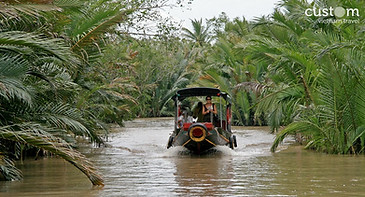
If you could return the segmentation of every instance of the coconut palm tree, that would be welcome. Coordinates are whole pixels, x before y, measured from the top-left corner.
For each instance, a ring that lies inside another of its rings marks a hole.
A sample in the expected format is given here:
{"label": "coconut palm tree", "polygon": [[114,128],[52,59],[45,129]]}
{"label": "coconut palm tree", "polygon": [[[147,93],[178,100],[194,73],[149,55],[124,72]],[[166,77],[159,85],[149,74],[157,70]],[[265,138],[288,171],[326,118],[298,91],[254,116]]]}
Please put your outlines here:
{"label": "coconut palm tree", "polygon": [[183,32],[183,36],[191,40],[199,47],[203,46],[203,45],[208,43],[211,41],[211,37],[209,34],[209,26],[207,27],[203,26],[202,21],[202,19],[198,20],[197,19],[193,19],[192,18],[191,23],[193,27],[193,31],[190,31],[190,30],[186,28],[182,28]]}

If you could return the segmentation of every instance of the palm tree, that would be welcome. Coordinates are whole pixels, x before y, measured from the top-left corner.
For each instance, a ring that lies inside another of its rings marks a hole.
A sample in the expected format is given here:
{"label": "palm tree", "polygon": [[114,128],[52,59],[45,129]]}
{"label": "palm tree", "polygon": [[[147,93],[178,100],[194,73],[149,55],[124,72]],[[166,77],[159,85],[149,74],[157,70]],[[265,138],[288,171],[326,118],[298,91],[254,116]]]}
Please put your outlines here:
{"label": "palm tree", "polygon": [[133,108],[137,113],[138,116],[145,117],[151,117],[172,115],[173,109],[169,102],[170,99],[177,89],[186,87],[190,82],[192,74],[189,70],[190,62],[189,63],[190,58],[185,56],[183,48],[185,46],[177,40],[171,39],[168,46],[158,41],[150,40],[139,40],[134,42],[133,50],[135,50],[139,52],[138,56],[130,60],[129,64],[132,69],[131,73],[126,74],[133,78],[131,80],[138,91],[131,93],[139,103]]}
{"label": "palm tree", "polygon": [[[259,36],[252,38],[253,45],[246,48],[257,61],[264,61],[270,63],[267,75],[268,80],[263,89],[262,98],[259,102],[257,109],[260,113],[266,111],[269,119],[278,126],[292,122],[282,131],[278,134],[272,147],[273,152],[281,141],[289,134],[301,133],[307,141],[306,147],[330,153],[363,153],[364,147],[364,113],[363,108],[364,104],[364,71],[360,65],[364,62],[363,49],[364,40],[358,37],[362,32],[362,25],[344,24],[337,26],[330,24],[312,25],[321,18],[311,17],[307,18],[300,15],[300,11],[311,6],[303,1],[291,0],[293,1],[284,1],[281,5],[286,10],[285,14],[277,10],[272,16],[270,20],[263,18],[257,21],[257,27],[265,29]],[[362,7],[362,2],[350,4],[355,7]],[[326,6],[325,2],[318,1],[314,3],[322,3]],[[363,22],[364,17],[358,19]],[[345,0],[344,4],[349,3]]]}
{"label": "palm tree", "polygon": [[[68,133],[72,131],[76,133],[81,132],[84,136],[93,134],[80,122],[75,117],[76,113],[73,109],[62,104],[43,106],[45,103],[38,103],[34,101],[34,93],[31,86],[24,84],[29,71],[29,63],[18,55],[14,57],[4,57],[0,58],[0,104],[1,108],[0,127],[0,143],[5,145],[10,143],[21,144],[25,144],[42,149],[46,150],[63,158],[74,165],[87,175],[94,184],[99,185],[103,182],[99,175],[94,172],[94,167],[79,153],[61,138],[56,136]],[[6,180],[19,179],[20,175],[20,171],[16,169],[10,160],[8,154],[12,154],[11,146],[1,146],[1,157],[3,162],[0,162],[2,176]],[[19,155],[19,152],[14,153]]]}
{"label": "palm tree", "polygon": [[[309,38],[305,32],[304,28],[310,28],[310,23],[299,19],[291,19],[291,16],[285,15],[277,10],[272,15],[271,19],[261,18],[256,21],[255,27],[259,36],[255,35],[250,38],[250,43],[243,46],[247,52],[257,64],[262,63],[269,65],[267,73],[261,87],[267,87],[261,91],[261,98],[258,102],[256,110],[256,114],[265,114],[267,120],[274,133],[281,125],[285,125],[291,122],[301,113],[300,106],[304,106],[308,108],[314,103],[315,91],[314,87],[316,86],[318,75],[318,67],[307,43],[300,42],[305,38]],[[302,5],[299,1],[297,5]]]}
{"label": "palm tree", "polygon": [[[23,30],[30,31],[34,28],[23,27],[29,17],[41,17],[39,21],[45,20],[35,7],[27,9],[15,9],[16,5],[4,4],[10,8],[6,10],[0,10],[3,16],[14,14],[17,20],[12,17],[1,20],[0,43],[1,52],[0,61],[0,137],[1,144],[0,149],[1,154],[0,167],[1,179],[12,180],[21,178],[20,172],[13,164],[11,160],[15,156],[21,155],[22,149],[14,149],[10,147],[19,147],[23,144],[45,150],[63,158],[79,169],[96,185],[102,185],[103,181],[89,161],[81,154],[72,148],[70,143],[66,142],[70,134],[89,136],[92,140],[100,142],[101,138],[94,132],[90,119],[86,121],[78,110],[60,100],[56,91],[59,87],[57,82],[61,82],[58,74],[65,76],[76,67],[79,61],[64,44],[62,39],[50,38],[41,33],[28,33]],[[22,31],[16,30],[18,24]],[[36,10],[32,13],[30,9]],[[68,91],[66,87],[63,91]]]}
{"label": "palm tree", "polygon": [[[365,95],[364,72],[359,63],[365,61],[363,53],[356,52],[350,49],[335,49],[327,54],[321,61],[322,68],[320,72],[320,82],[318,86],[319,93],[316,106],[310,111],[303,115],[296,121],[289,125],[282,131],[278,135],[272,147],[273,152],[279,144],[287,135],[299,132],[308,139],[308,143],[306,147],[330,153],[339,153],[343,154],[350,153],[355,154],[364,153],[365,135],[365,115],[364,111],[365,101]],[[345,57],[342,62],[335,56]],[[358,48],[354,44],[353,47]]]}
{"label": "palm tree", "polygon": [[211,38],[209,34],[209,27],[207,27],[203,26],[202,21],[202,19],[198,20],[196,19],[192,19],[191,22],[193,27],[193,31],[190,31],[190,30],[186,28],[182,28],[182,29],[184,33],[182,35],[191,40],[199,47],[203,46],[205,44],[209,43],[211,40]]}
{"label": "palm tree", "polygon": [[254,111],[252,107],[256,102],[257,98],[256,94],[249,91],[246,91],[244,87],[246,83],[256,83],[260,81],[265,70],[262,63],[254,66],[249,58],[247,58],[245,52],[242,48],[248,41],[247,38],[253,33],[251,25],[243,18],[242,20],[236,18],[234,21],[225,23],[225,31],[220,33],[212,51],[209,55],[209,62],[206,63],[205,70],[203,70],[200,77],[199,84],[204,86],[217,87],[228,93],[232,96],[233,107],[232,108],[235,124],[244,125],[251,125],[260,124],[260,119],[254,117]]}

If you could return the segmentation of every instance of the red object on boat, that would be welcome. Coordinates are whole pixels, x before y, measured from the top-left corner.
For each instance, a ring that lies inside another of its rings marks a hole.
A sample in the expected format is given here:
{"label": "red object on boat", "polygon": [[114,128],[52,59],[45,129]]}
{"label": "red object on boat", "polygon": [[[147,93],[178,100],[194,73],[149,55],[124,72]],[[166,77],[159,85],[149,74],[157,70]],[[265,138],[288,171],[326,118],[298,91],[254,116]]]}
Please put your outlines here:
{"label": "red object on boat", "polygon": [[183,129],[184,131],[188,131],[188,130],[192,123],[184,123],[183,125]]}
{"label": "red object on boat", "polygon": [[227,123],[230,124],[231,124],[231,116],[232,118],[231,113],[231,109],[229,108],[228,107],[226,111],[226,115]]}
{"label": "red object on boat", "polygon": [[209,122],[210,123],[204,123],[205,127],[206,125],[207,130],[212,130],[213,128],[213,124]]}

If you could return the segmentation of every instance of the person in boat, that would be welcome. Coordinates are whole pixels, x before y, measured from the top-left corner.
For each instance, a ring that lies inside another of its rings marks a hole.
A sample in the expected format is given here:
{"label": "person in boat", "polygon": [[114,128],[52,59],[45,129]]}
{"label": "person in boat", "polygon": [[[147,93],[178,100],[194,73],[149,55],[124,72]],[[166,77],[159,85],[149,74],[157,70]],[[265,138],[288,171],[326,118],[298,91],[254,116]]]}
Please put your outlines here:
{"label": "person in boat", "polygon": [[178,117],[178,126],[180,129],[181,127],[182,129],[183,123],[187,122],[188,112],[188,105],[185,103],[181,105],[181,111]]}
{"label": "person in boat", "polygon": [[203,120],[205,122],[211,122],[211,113],[213,113],[212,115],[213,117],[217,115],[217,109],[214,103],[212,103],[212,99],[211,96],[207,96],[206,98],[206,102],[207,102],[203,107],[202,113],[204,117]]}
{"label": "person in boat", "polygon": [[202,102],[198,102],[197,106],[194,108],[193,113],[193,118],[196,119],[197,117],[197,122],[203,122],[203,116],[204,118],[202,111],[203,107],[203,103]]}
{"label": "person in boat", "polygon": [[188,114],[186,121],[188,123],[193,123],[194,121],[193,112],[189,111]]}

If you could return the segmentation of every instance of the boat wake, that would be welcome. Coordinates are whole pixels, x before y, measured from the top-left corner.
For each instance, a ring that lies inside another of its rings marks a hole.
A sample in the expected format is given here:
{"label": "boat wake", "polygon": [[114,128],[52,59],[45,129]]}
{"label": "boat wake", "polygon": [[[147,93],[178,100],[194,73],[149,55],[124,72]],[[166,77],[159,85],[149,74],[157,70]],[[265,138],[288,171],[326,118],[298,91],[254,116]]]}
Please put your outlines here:
{"label": "boat wake", "polygon": [[165,151],[164,155],[162,156],[167,157],[213,157],[226,156],[230,156],[235,154],[235,151],[226,146],[219,146],[210,149],[206,151],[201,153],[202,154],[197,154],[183,147],[173,147]]}

